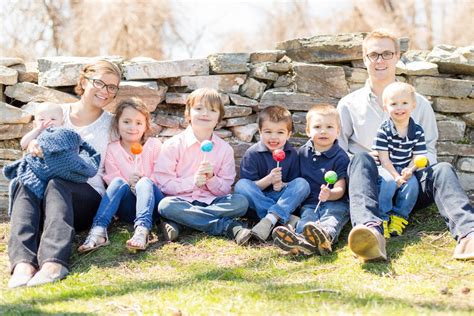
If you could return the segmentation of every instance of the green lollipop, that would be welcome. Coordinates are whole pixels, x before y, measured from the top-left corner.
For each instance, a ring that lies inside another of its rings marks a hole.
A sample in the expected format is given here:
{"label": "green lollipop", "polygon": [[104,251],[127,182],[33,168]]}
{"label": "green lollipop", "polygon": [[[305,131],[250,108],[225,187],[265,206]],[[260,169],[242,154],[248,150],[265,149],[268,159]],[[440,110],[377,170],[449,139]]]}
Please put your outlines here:
{"label": "green lollipop", "polygon": [[[324,175],[324,179],[327,184],[328,185],[336,183],[338,179],[336,172],[332,171],[327,171]],[[316,214],[320,205],[321,201],[320,199],[314,211]],[[318,217],[319,218],[319,215],[318,213]],[[320,220],[318,219],[318,221]]]}
{"label": "green lollipop", "polygon": [[336,172],[332,171],[327,171],[324,176],[324,180],[329,184],[333,184],[337,182],[338,178]]}

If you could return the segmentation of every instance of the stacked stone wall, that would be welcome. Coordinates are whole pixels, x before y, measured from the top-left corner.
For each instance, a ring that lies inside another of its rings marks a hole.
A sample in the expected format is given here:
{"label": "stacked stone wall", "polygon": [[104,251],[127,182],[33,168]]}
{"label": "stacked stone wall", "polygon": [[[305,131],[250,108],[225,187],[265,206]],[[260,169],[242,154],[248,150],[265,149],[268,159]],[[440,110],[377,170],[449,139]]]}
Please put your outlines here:
{"label": "stacked stone wall", "polygon": [[[123,75],[117,100],[136,95],[144,100],[152,114],[154,134],[164,140],[182,131],[187,124],[183,117],[185,100],[189,93],[198,88],[205,87],[215,88],[220,92],[225,105],[224,121],[218,125],[217,133],[234,147],[237,165],[248,147],[258,139],[257,112],[268,105],[284,105],[292,112],[296,131],[290,142],[298,146],[307,141],[304,132],[306,111],[315,104],[324,102],[335,105],[345,95],[363,86],[368,76],[362,60],[361,46],[365,33],[348,34],[328,35],[286,41],[277,44],[275,50],[244,53],[213,54],[203,59],[159,61],[144,57],[127,60],[118,56],[104,57],[123,68]],[[438,151],[439,159],[453,164],[466,191],[474,192],[474,46],[458,48],[446,45],[439,46],[430,51],[408,51],[408,39],[402,38],[400,42],[403,55],[397,66],[397,79],[413,84],[418,91],[429,99],[435,111],[439,132]],[[82,67],[94,59],[82,57],[46,57],[31,63],[24,63],[20,58],[0,58],[0,167],[22,156],[18,140],[32,128],[33,109],[45,101],[68,103],[79,99],[72,91]],[[1,176],[0,181],[0,208],[6,207],[8,181]],[[113,103],[107,110],[113,110]]]}

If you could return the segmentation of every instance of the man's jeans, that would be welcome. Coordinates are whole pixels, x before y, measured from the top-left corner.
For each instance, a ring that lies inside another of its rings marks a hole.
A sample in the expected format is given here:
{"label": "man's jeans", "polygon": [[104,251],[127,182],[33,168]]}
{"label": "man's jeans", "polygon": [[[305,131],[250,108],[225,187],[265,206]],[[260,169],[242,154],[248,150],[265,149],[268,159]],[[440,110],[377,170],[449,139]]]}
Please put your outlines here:
{"label": "man's jeans", "polygon": [[58,179],[53,179],[48,182],[43,200],[38,198],[19,181],[13,189],[12,197],[13,201],[10,236],[8,244],[8,252],[12,271],[18,263],[23,262],[31,264],[36,267],[40,267],[46,262],[57,262],[68,268],[69,259],[71,254],[75,230],[82,230],[89,229],[94,215],[100,202],[101,196],[88,183],[74,183]]}
{"label": "man's jeans", "polygon": [[[379,207],[381,215],[381,219],[385,221],[389,220],[389,215],[394,214],[407,220],[416,203],[419,193],[419,185],[418,180],[415,175],[412,175],[405,184],[400,187],[397,187],[397,183],[391,174],[383,167],[379,165],[378,169],[379,173],[378,182],[379,180]],[[401,175],[402,168],[400,167],[394,167]],[[395,196],[395,203],[392,202]]]}
{"label": "man's jeans", "polygon": [[143,226],[150,230],[153,224],[153,220],[158,217],[156,210],[159,203],[163,197],[163,195],[155,183],[148,178],[142,177],[135,185],[136,195],[132,193],[130,186],[123,178],[114,178],[107,189],[106,193],[103,197],[96,215],[94,218],[93,226],[108,227],[114,215],[118,216],[120,220],[130,223],[134,223],[134,227]]}
{"label": "man's jeans", "polygon": [[349,204],[346,198],[335,201],[331,201],[321,202],[317,211],[315,213],[316,204],[307,204],[301,207],[301,217],[296,226],[296,233],[300,235],[303,231],[305,225],[310,222],[315,222],[319,221],[321,226],[331,237],[331,242],[336,242],[341,231],[344,226],[349,220]]}
{"label": "man's jeans", "polygon": [[235,218],[243,216],[246,212],[248,207],[248,202],[246,198],[239,194],[229,194],[229,195],[218,197],[209,205],[205,203],[197,201],[189,202],[178,197],[166,197],[162,199],[158,206],[158,212],[164,218],[185,226],[213,235],[224,235],[229,225]]}
{"label": "man's jeans", "polygon": [[310,193],[310,187],[307,181],[302,178],[296,178],[288,183],[281,191],[274,191],[264,192],[254,183],[256,182],[246,179],[240,179],[235,186],[235,192],[243,195],[248,199],[250,208],[255,210],[259,218],[265,217],[268,213],[272,213],[278,216],[281,222],[285,223],[289,220],[289,216],[293,213],[308,196]]}
{"label": "man's jeans", "polygon": [[[435,202],[441,215],[445,221],[451,233],[456,240],[465,236],[474,230],[474,211],[465,192],[462,188],[453,167],[449,163],[441,162],[414,173],[420,182],[420,193],[414,209],[421,209]],[[377,183],[378,171],[374,159],[367,153],[359,153],[354,156],[349,165],[349,180],[350,214],[353,227],[358,224],[366,224],[370,222],[380,225],[382,216],[379,211],[378,204],[378,187]]]}

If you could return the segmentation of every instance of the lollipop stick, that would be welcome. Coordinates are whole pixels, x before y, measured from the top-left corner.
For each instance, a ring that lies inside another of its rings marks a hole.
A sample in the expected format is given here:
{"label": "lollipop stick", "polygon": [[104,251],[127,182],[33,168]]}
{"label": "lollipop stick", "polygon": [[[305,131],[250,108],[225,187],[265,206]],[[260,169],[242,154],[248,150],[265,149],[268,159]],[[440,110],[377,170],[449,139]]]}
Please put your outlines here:
{"label": "lollipop stick", "polygon": [[277,161],[277,168],[279,168],[279,161]]}

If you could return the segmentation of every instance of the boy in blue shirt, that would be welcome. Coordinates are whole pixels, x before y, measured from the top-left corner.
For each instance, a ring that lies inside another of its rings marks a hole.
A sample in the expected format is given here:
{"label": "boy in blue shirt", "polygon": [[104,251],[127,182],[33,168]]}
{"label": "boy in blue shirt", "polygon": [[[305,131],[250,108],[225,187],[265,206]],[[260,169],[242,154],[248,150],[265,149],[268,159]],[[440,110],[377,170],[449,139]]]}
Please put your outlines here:
{"label": "boy in blue shirt", "polygon": [[[258,122],[261,140],[249,148],[242,159],[240,167],[240,179],[235,186],[235,192],[246,196],[249,202],[249,208],[255,211],[260,220],[251,231],[253,236],[262,241],[266,241],[278,222],[285,224],[289,221],[291,215],[309,195],[310,188],[306,180],[299,178],[299,163],[296,150],[288,143],[293,127],[291,113],[282,106],[268,106],[259,113]],[[277,163],[272,156],[272,152],[279,149],[285,152],[285,158],[277,168]]]}
{"label": "boy in blue shirt", "polygon": [[[342,148],[338,146],[337,138],[340,132],[340,124],[339,115],[335,107],[329,104],[319,104],[312,107],[306,115],[306,132],[310,139],[298,151],[300,170],[300,174],[309,184],[312,191],[301,207],[301,218],[296,226],[296,230],[281,226],[274,229],[272,236],[275,244],[282,249],[294,253],[302,253],[306,255],[328,253],[332,251],[332,244],[336,242],[343,227],[349,219],[349,207],[346,190],[347,167],[349,163],[349,158]],[[324,174],[329,171],[335,171],[338,177],[333,187],[329,187],[324,180]],[[316,209],[318,202],[320,206]]]}

